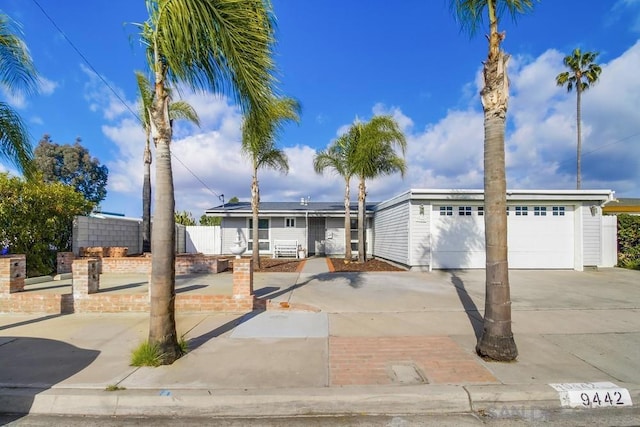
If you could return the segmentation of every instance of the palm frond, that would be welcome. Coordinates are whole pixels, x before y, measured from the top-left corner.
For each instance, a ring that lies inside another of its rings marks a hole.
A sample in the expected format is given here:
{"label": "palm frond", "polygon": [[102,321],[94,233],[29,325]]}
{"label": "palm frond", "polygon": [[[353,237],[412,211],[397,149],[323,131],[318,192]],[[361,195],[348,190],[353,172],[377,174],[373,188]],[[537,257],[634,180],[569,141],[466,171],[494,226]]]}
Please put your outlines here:
{"label": "palm frond", "polygon": [[38,82],[37,72],[36,71],[27,47],[24,43],[21,38],[16,35],[17,29],[9,17],[0,11],[0,84],[12,93],[23,92],[29,94],[33,93],[37,90]]}
{"label": "palm frond", "polygon": [[[147,45],[150,63],[166,67],[167,77],[171,83],[183,82],[195,90],[206,90],[230,95],[245,112],[248,108],[260,109],[273,92],[275,66],[272,57],[275,20],[270,3],[266,0],[221,0],[213,1],[191,0],[146,0],[150,18],[144,25],[140,25],[141,36]],[[154,52],[158,53],[160,58],[153,58]]]}
{"label": "palm frond", "polygon": [[29,142],[29,133],[24,123],[18,114],[6,103],[0,101],[0,156],[4,157],[15,165],[24,173],[27,178],[30,178],[35,170],[32,160],[32,148]]}

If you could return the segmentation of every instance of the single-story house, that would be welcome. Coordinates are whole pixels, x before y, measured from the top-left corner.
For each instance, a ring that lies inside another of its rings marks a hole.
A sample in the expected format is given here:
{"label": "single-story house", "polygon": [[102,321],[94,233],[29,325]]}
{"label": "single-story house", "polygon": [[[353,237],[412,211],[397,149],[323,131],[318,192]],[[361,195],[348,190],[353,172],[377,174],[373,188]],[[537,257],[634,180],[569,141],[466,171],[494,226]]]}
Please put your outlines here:
{"label": "single-story house", "polygon": [[[483,190],[450,190],[412,189],[383,202],[368,204],[366,209],[367,225],[366,241],[367,254],[418,270],[469,268],[485,268]],[[509,268],[532,269],[570,269],[581,270],[586,266],[612,267],[617,263],[615,217],[602,216],[602,207],[614,200],[614,192],[609,190],[508,190],[507,196]],[[295,241],[311,255],[318,254],[337,256],[344,254],[344,207],[342,202],[330,203],[318,202],[308,203],[304,199],[300,203],[266,202],[260,204],[260,253],[272,254],[278,241]],[[231,253],[230,248],[238,238],[251,250],[251,205],[247,202],[228,204],[207,210],[205,214],[222,217],[222,253]],[[353,204],[351,214],[352,229],[351,236],[352,249],[357,253],[357,205]]]}
{"label": "single-story house", "polygon": [[[344,202],[310,202],[302,198],[299,202],[261,202],[259,206],[259,218],[258,225],[259,239],[258,246],[261,254],[273,254],[276,243],[294,241],[309,255],[341,255],[345,253]],[[221,243],[222,253],[231,254],[231,248],[239,238],[241,244],[247,247],[248,254],[253,251],[252,230],[252,211],[250,202],[229,203],[207,210],[206,215],[221,217]],[[350,205],[351,213],[351,231],[352,249],[357,251],[357,202]],[[367,253],[371,253],[372,222],[374,203],[368,203],[366,207],[367,231],[365,239],[368,243]]]}

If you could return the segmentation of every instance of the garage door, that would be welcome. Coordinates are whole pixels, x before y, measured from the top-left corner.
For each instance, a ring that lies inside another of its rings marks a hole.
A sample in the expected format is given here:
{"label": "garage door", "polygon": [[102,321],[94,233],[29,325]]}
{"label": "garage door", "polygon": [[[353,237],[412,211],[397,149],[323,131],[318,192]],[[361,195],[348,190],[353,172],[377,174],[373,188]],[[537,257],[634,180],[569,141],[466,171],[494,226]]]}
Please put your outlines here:
{"label": "garage door", "polygon": [[[521,205],[509,207],[508,228],[509,268],[574,269],[574,240],[573,208],[566,206],[546,206]],[[449,205],[433,207],[431,229],[432,268],[439,269],[466,268],[485,268],[484,223],[482,206],[465,206]]]}

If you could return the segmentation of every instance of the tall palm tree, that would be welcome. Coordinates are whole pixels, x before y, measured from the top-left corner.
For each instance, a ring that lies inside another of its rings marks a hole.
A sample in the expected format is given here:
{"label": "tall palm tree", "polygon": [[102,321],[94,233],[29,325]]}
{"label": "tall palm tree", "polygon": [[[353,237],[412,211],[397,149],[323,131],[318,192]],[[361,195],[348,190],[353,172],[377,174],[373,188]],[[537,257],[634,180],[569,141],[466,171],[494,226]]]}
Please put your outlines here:
{"label": "tall palm tree", "polygon": [[[154,90],[146,76],[140,71],[135,72],[138,87],[139,115],[145,134],[145,146],[143,156],[144,169],[143,180],[143,252],[149,252],[151,248],[150,246],[151,232],[151,180],[150,173],[152,160],[150,146],[150,118],[149,111],[153,102]],[[177,119],[185,119],[199,126],[200,123],[198,114],[192,106],[185,101],[178,101],[169,103],[169,117],[170,121]]]}
{"label": "tall palm tree", "polygon": [[154,96],[149,112],[151,133],[156,149],[156,182],[154,220],[154,232],[151,240],[153,256],[151,270],[149,343],[159,347],[162,353],[161,364],[170,364],[181,355],[175,327],[175,204],[170,145],[172,138],[172,130],[169,115],[169,86],[181,82],[194,90],[222,91],[231,94],[243,110],[259,110],[273,95],[274,88],[272,47],[274,42],[274,18],[271,5],[267,0],[218,0],[214,2],[198,0],[146,0],[149,20],[139,25],[142,42],[147,46],[147,60],[154,77]]}
{"label": "tall palm tree", "polygon": [[577,141],[577,159],[576,188],[581,190],[581,148],[582,144],[581,135],[581,99],[582,93],[591,87],[598,79],[602,71],[601,67],[594,62],[599,54],[598,52],[581,52],[580,48],[575,48],[571,55],[565,56],[563,63],[570,70],[561,73],[556,76],[556,82],[558,86],[566,86],[569,93],[575,88],[577,96],[576,115]]}
{"label": "tall palm tree", "polygon": [[486,257],[485,310],[483,331],[475,348],[479,355],[500,361],[510,361],[515,359],[518,353],[511,327],[511,307],[508,262],[506,202],[506,179],[504,142],[507,107],[509,94],[507,70],[508,56],[500,48],[506,34],[498,31],[499,16],[506,10],[512,18],[533,8],[533,0],[451,0],[451,6],[463,29],[468,30],[472,36],[481,24],[486,10],[489,24],[488,47],[488,55],[483,67],[483,75],[484,85],[480,93],[484,112],[484,207]]}
{"label": "tall palm tree", "polygon": [[[37,74],[28,50],[22,39],[13,32],[11,19],[0,11],[0,85],[7,89],[11,94],[24,93],[30,94],[35,92],[37,88]],[[29,139],[29,134],[25,124],[21,118],[9,104],[0,101],[0,155],[17,166],[27,178],[31,177],[34,170],[32,162],[32,151]]]}
{"label": "tall palm tree", "polygon": [[332,169],[345,180],[344,202],[345,216],[344,220],[345,238],[345,260],[352,260],[351,237],[350,189],[350,184],[353,173],[350,169],[349,159],[354,148],[350,143],[352,140],[348,138],[348,134],[343,134],[328,147],[315,155],[313,163],[315,172],[321,174],[328,168]]}
{"label": "tall palm tree", "polygon": [[254,265],[260,269],[259,238],[259,208],[260,198],[258,178],[258,170],[264,168],[274,169],[287,174],[289,169],[287,156],[281,149],[276,148],[276,140],[286,122],[299,122],[300,106],[297,100],[285,97],[271,99],[264,107],[262,111],[250,111],[243,122],[242,133],[242,150],[245,155],[250,158],[252,165],[251,203],[252,209],[252,256]]}
{"label": "tall palm tree", "polygon": [[[368,122],[364,123],[358,120],[350,128],[347,133],[347,138],[351,139],[355,148],[349,160],[350,168],[359,181],[358,192],[358,262],[362,263],[366,261],[366,180],[373,179],[383,175],[389,175],[399,172],[403,178],[406,171],[406,163],[404,159],[404,154],[406,150],[406,139],[398,124],[390,115],[375,116]],[[395,148],[401,149],[402,156],[397,155]]]}

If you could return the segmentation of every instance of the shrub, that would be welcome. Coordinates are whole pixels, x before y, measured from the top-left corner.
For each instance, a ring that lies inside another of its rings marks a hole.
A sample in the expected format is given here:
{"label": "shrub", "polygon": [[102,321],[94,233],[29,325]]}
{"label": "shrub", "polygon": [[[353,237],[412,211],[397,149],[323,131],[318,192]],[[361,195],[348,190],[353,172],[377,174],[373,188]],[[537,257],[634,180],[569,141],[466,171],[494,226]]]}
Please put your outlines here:
{"label": "shrub", "polygon": [[640,216],[624,214],[620,214],[617,221],[618,231],[618,266],[633,269],[640,269]]}

